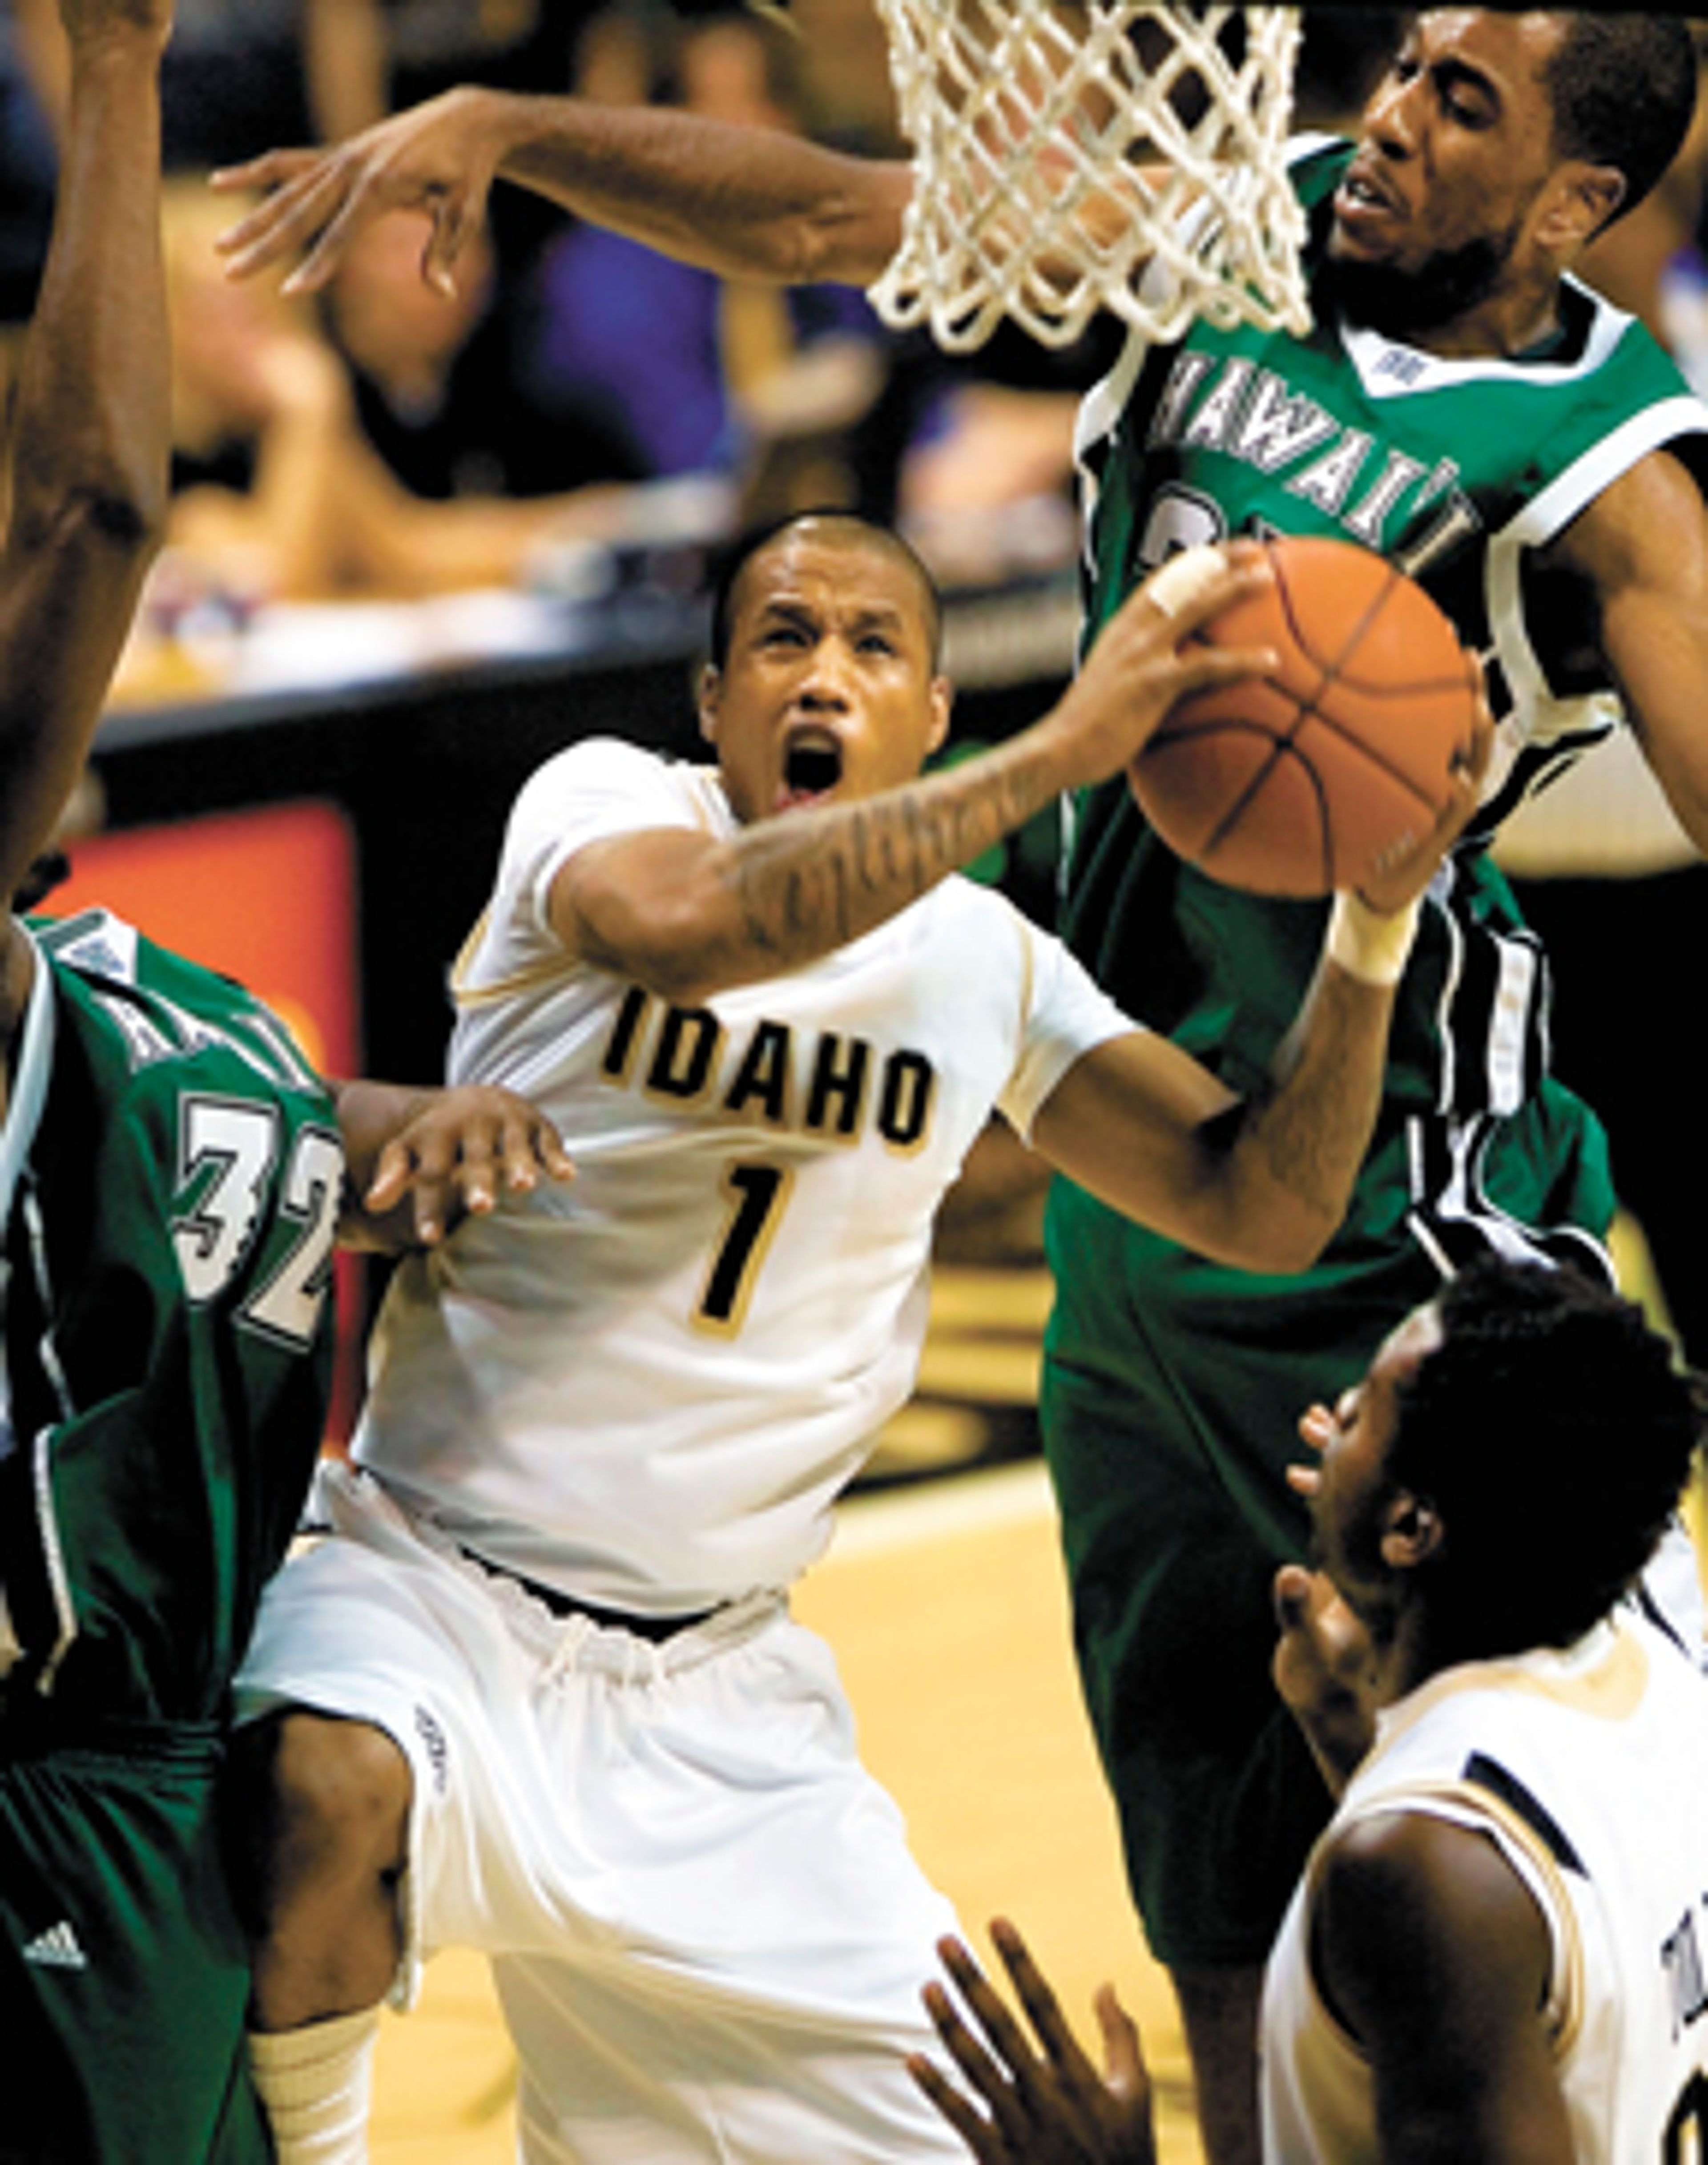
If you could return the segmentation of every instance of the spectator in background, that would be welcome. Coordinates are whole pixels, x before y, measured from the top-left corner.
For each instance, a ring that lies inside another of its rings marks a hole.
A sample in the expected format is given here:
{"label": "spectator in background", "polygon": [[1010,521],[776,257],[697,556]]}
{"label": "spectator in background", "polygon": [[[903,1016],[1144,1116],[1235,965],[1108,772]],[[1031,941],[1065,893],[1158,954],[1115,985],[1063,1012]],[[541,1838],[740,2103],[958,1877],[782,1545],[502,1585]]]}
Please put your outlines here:
{"label": "spectator in background", "polygon": [[[247,155],[256,140],[296,142],[335,140],[456,81],[476,81],[509,88],[561,91],[569,86],[576,36],[592,8],[591,0],[181,0],[161,72],[163,159],[168,171],[203,169]],[[54,0],[5,0],[0,45],[21,42],[34,88],[56,119],[62,108],[67,71]],[[622,0],[645,8],[652,0]]]}
{"label": "spectator in background", "polygon": [[[167,268],[174,340],[174,498],[166,577],[193,591],[202,583],[223,584],[252,597],[412,596],[515,581],[525,576],[535,547],[598,514],[598,493],[522,498],[503,493],[511,476],[488,465],[456,466],[447,453],[400,477],[365,435],[350,371],[307,305],[224,278],[211,237],[229,214],[198,181],[182,180],[169,190],[166,208]],[[410,294],[399,308],[453,321],[454,304]],[[413,220],[393,222],[407,250]]]}
{"label": "spectator in background", "polygon": [[[299,0],[308,16],[305,49],[317,133],[333,140],[461,81],[522,91],[563,92],[574,78],[577,42],[588,18],[613,0]],[[521,198],[501,209],[492,226],[507,301],[556,226],[533,203]],[[662,8],[662,0],[614,0],[614,11],[642,20]]]}
{"label": "spectator in background", "polygon": [[486,0],[488,4],[470,4],[470,0],[337,0],[340,8],[351,20],[365,20],[382,46],[385,71],[384,110],[391,111],[470,79],[514,88],[562,91],[571,84],[577,34],[599,0]]}
{"label": "spectator in background", "polygon": [[[868,412],[884,381],[883,331],[863,297],[845,285],[782,291],[731,281],[676,261],[607,229],[577,224],[556,234],[535,271],[519,353],[519,377],[531,398],[568,429],[588,429],[624,451],[630,472],[653,479],[717,470],[754,481],[772,446],[793,445],[795,471],[810,462],[811,477],[783,483],[771,457],[762,514],[813,503],[853,502],[856,491],[846,469],[826,469],[826,449]],[[796,133],[801,105],[791,38],[775,24],[738,11],[651,25],[619,7],[591,24],[577,53],[581,90],[613,103],[667,103],[737,124]]]}
{"label": "spectator in background", "polygon": [[[586,12],[585,0],[503,0],[497,5],[470,0],[182,0],[162,73],[166,163],[170,170],[208,167],[246,154],[259,128],[269,140],[335,140],[456,80],[473,80],[517,89],[567,88],[575,21]],[[51,0],[20,0],[26,9],[40,9]]]}
{"label": "spectator in background", "polygon": [[[889,333],[857,289],[833,284],[788,288],[718,277],[601,228],[572,224],[545,246],[525,300],[517,348],[519,379],[530,398],[569,428],[625,448],[631,471],[651,478],[717,471],[739,481],[744,524],[758,524],[809,505],[843,504],[878,519],[896,519],[942,577],[973,581],[1013,569],[1016,556],[1066,562],[1073,550],[1072,429],[1080,388],[1099,369],[1104,344],[1091,340],[1064,359],[1004,337],[973,363],[945,358],[925,335]],[[577,50],[579,92],[609,103],[664,103],[735,124],[800,133],[805,108],[799,41],[778,24],[738,9],[647,18],[619,3],[590,21]],[[1023,528],[992,514],[1040,506],[1041,515]]]}
{"label": "spectator in background", "polygon": [[321,49],[346,0],[179,0],[173,37],[162,65],[163,160],[168,172],[194,171],[227,161],[256,123],[288,129],[293,140],[324,140],[344,114],[336,109],[328,116],[318,112],[314,86],[322,75]]}
{"label": "spectator in background", "polygon": [[[324,323],[332,345],[347,366],[359,429],[398,482],[421,498],[440,500],[480,496],[537,497],[574,488],[590,482],[640,479],[651,471],[620,428],[609,425],[593,401],[558,404],[536,395],[530,374],[517,366],[510,313],[505,305],[495,252],[484,234],[472,245],[451,295],[426,286],[419,275],[422,229],[412,219],[378,221],[363,234],[324,298]],[[654,348],[670,343],[667,317],[654,318],[648,340]],[[630,368],[645,377],[645,360],[631,352]]]}

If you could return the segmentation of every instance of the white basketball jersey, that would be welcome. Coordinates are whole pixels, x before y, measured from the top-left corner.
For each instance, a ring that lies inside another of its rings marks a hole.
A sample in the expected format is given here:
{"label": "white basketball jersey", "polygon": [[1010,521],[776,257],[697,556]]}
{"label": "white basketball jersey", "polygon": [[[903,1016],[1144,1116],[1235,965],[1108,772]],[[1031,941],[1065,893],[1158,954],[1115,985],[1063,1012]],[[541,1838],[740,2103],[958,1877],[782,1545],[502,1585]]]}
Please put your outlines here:
{"label": "white basketball jersey", "polygon": [[[1546,2020],[1572,2126],[1575,2165],[1659,2165],[1708,2156],[1708,1682],[1669,1638],[1623,1608],[1571,1649],[1444,1671],[1383,1716],[1377,1744],[1350,1784],[1324,1841],[1352,1822],[1394,1811],[1424,1812],[1488,1834],[1534,1896],[1549,1931],[1553,1954]],[[1263,2019],[1264,2156],[1269,2165],[1356,2165],[1379,2160],[1369,2067],[1316,1994],[1307,1954],[1314,1857],[1278,1936],[1266,1983]]]}
{"label": "white basketball jersey", "polygon": [[551,878],[573,851],[610,835],[670,825],[732,835],[736,824],[715,774],[608,740],[564,751],[530,780],[514,809],[493,898],[459,966],[450,1078],[503,1083],[527,1094],[557,1122],[578,1168],[576,1181],[465,1224],[442,1251],[403,1262],[376,1327],[374,1381],[355,1452],[398,1494],[491,1561],[600,1604],[651,1615],[693,1609],[789,1582],[825,1545],[830,1506],[914,1383],[926,1316],[926,1272],[934,1213],[995,1105],[1022,1134],[1068,1067],[1092,1046],[1132,1027],[1062,949],[994,893],[952,877],[884,925],[818,963],[687,1009],[565,954],[546,917]]}

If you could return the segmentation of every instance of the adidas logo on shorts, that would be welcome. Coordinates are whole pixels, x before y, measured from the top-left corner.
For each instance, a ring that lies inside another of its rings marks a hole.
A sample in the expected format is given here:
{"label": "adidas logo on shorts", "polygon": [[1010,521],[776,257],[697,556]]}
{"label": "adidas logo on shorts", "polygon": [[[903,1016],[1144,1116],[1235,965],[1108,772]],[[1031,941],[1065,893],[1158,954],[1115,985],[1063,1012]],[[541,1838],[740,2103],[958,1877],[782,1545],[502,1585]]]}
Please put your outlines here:
{"label": "adidas logo on shorts", "polygon": [[87,1959],[69,1921],[61,1921],[37,1936],[25,1946],[21,1955],[24,1961],[39,1967],[82,1971],[88,1967]]}

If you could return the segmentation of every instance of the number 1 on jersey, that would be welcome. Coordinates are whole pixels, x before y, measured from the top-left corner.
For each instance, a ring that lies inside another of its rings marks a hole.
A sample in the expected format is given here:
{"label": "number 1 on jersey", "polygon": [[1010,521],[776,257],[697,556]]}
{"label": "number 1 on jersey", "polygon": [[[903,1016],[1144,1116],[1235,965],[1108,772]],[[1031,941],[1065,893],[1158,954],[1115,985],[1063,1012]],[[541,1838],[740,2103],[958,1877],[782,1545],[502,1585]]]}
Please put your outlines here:
{"label": "number 1 on jersey", "polygon": [[777,1228],[794,1177],[789,1169],[764,1163],[739,1162],[730,1167],[723,1184],[730,1211],[693,1319],[698,1328],[731,1336],[740,1330],[757,1272]]}

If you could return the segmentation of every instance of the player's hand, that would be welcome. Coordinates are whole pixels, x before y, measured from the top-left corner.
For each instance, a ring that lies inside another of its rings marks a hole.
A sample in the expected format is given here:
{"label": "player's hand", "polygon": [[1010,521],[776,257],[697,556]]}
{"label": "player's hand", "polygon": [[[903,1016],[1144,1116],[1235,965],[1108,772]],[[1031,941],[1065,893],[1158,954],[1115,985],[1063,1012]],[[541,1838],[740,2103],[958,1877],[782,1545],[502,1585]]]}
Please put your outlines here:
{"label": "player's hand", "polygon": [[[1272,1675],[1279,1697],[1295,1718],[1331,1793],[1338,1795],[1373,1740],[1377,1697],[1373,1671],[1373,1648],[1369,1632],[1325,1572],[1289,1563],[1280,1567],[1273,1583],[1272,1599],[1280,1635],[1272,1658]],[[1310,1406],[1298,1420],[1299,1437],[1319,1457],[1353,1414],[1350,1396],[1337,1409],[1319,1402]],[[1291,1464],[1285,1473],[1289,1487],[1311,1504],[1322,1487],[1320,1467],[1309,1462]]]}
{"label": "player's hand", "polygon": [[1241,540],[1223,546],[1195,548],[1178,553],[1145,580],[1099,631],[1085,662],[1062,700],[1036,728],[1053,739],[1068,766],[1063,788],[1078,788],[1102,781],[1129,766],[1173,705],[1193,693],[1240,681],[1277,666],[1277,656],[1267,647],[1235,649],[1197,642],[1190,635],[1233,603],[1268,584],[1273,576],[1262,545]]}
{"label": "player's hand", "polygon": [[1370,1635],[1324,1572],[1286,1564],[1277,1573],[1272,1594],[1280,1632],[1271,1667],[1278,1694],[1299,1725],[1332,1794],[1338,1795],[1374,1740],[1376,1701]]}
{"label": "player's hand", "polygon": [[1384,914],[1395,914],[1421,896],[1477,810],[1493,749],[1495,727],[1485,693],[1479,696],[1469,749],[1452,769],[1450,796],[1431,830],[1383,866],[1378,874],[1360,884],[1359,896],[1371,909]]}
{"label": "player's hand", "polygon": [[372,1219],[385,1219],[407,1203],[411,1205],[410,1229],[415,1245],[435,1246],[466,1215],[485,1215],[496,1209],[501,1194],[526,1195],[544,1180],[572,1180],[575,1170],[554,1125],[528,1100],[510,1091],[492,1086],[464,1085],[423,1094],[418,1110],[384,1143],[361,1204]]}
{"label": "player's hand", "polygon": [[940,1941],[939,1952],[973,2020],[969,2025],[940,1983],[925,1989],[925,2008],[967,2087],[962,2089],[923,2055],[908,2061],[914,2080],[982,2165],[1156,2165],[1150,2083],[1137,2031],[1110,1986],[1102,1987],[1095,2004],[1105,2052],[1101,2075],[1073,2037],[1056,1999],[1013,1925],[998,1919],[990,1931],[1037,2041],[1034,2044],[965,1946],[954,1938]]}
{"label": "player's hand", "polygon": [[[1272,1660],[1272,1674],[1278,1695],[1298,1722],[1331,1792],[1338,1794],[1374,1737],[1374,1699],[1370,1635],[1325,1572],[1289,1563],[1279,1569],[1273,1583],[1273,1602],[1280,1634]],[[1340,1428],[1340,1415],[1320,1402],[1308,1408],[1298,1423],[1301,1440],[1320,1455]],[[1322,1479],[1317,1466],[1306,1462],[1288,1467],[1288,1484],[1309,1501],[1316,1496]]]}
{"label": "player's hand", "polygon": [[477,88],[456,89],[380,122],[338,145],[322,150],[278,150],[212,175],[212,186],[223,191],[266,190],[266,199],[220,237],[217,245],[231,277],[248,277],[286,261],[297,264],[284,282],[287,292],[315,292],[330,280],[353,234],[390,211],[416,212],[429,220],[421,261],[422,277],[439,292],[454,292],[456,262],[469,237],[481,224],[503,144],[496,120],[502,102]]}

